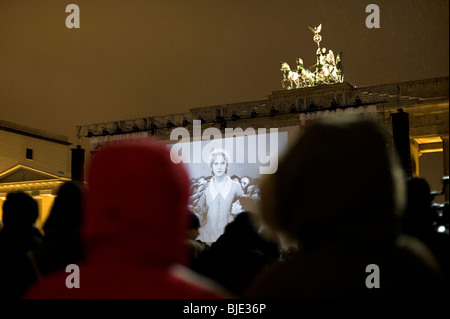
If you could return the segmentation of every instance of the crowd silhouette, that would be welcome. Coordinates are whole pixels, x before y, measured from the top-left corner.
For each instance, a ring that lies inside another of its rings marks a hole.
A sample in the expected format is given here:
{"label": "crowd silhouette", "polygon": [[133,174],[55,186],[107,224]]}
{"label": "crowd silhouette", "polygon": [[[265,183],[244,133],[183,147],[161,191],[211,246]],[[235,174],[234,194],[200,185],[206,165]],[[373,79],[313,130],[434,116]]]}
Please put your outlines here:
{"label": "crowd silhouette", "polygon": [[298,252],[286,261],[266,268],[253,283],[246,293],[246,298],[359,299],[390,299],[427,297],[438,298],[448,294],[448,284],[442,269],[428,248],[419,240],[402,233],[402,220],[406,202],[405,176],[394,153],[388,149],[384,134],[375,122],[371,120],[339,118],[333,119],[328,118],[312,123],[297,142],[289,149],[279,163],[278,171],[266,179],[262,186],[261,217],[266,224],[296,244]]}
{"label": "crowd silhouette", "polygon": [[86,192],[81,231],[84,247],[84,258],[78,264],[82,287],[69,289],[64,284],[68,274],[63,271],[57,271],[48,276],[29,289],[24,298],[112,299],[208,299],[225,298],[230,294],[214,282],[191,271],[188,266],[188,255],[186,249],[186,234],[189,216],[187,208],[189,193],[189,181],[187,172],[183,166],[172,162],[168,150],[163,144],[141,139],[116,144],[106,148],[96,154],[91,161],[87,181],[88,187]]}
{"label": "crowd silhouette", "polygon": [[280,254],[278,247],[275,243],[265,240],[257,231],[255,227],[255,222],[251,219],[256,217],[250,212],[246,211],[239,214],[234,221],[227,225],[223,234],[211,246],[208,250],[202,252],[192,265],[193,270],[216,281],[228,290],[235,296],[242,297],[245,292],[260,271],[266,266],[279,260]]}
{"label": "crowd silhouette", "polygon": [[38,204],[31,196],[23,192],[14,192],[7,195],[3,205],[3,227],[0,233],[0,297],[3,299],[15,299],[23,297],[28,288],[37,281],[38,277],[35,271],[35,267],[32,261],[29,257],[30,252],[37,250],[41,247],[43,240],[43,236],[35,226],[35,223],[38,216]]}
{"label": "crowd silhouette", "polygon": [[[0,299],[11,299],[271,299],[364,299],[449,298],[449,243],[448,226],[438,223],[448,211],[433,210],[433,197],[426,181],[421,178],[407,178],[398,163],[395,152],[389,148],[383,130],[372,120],[342,118],[317,120],[309,125],[298,139],[280,159],[277,173],[255,180],[248,176],[232,178],[243,188],[240,198],[241,212],[225,226],[223,234],[211,245],[201,241],[201,220],[193,208],[208,183],[208,178],[190,179],[184,164],[174,164],[165,145],[155,140],[122,141],[104,148],[95,154],[89,164],[86,184],[73,181],[64,183],[58,191],[53,206],[41,232],[34,226],[38,215],[38,203],[28,194],[21,192],[8,193],[3,205],[3,215],[0,225]],[[81,288],[68,288],[66,266],[77,265],[81,279]],[[380,275],[375,287],[368,285],[368,265],[377,265]]]}
{"label": "crowd silhouette", "polygon": [[65,269],[67,265],[77,263],[83,260],[84,256],[84,246],[81,237],[82,211],[82,199],[84,192],[84,187],[79,182],[71,181],[63,184],[58,191],[48,218],[44,224],[43,231],[45,235],[41,246],[37,249],[32,251],[31,255],[37,268],[39,278],[45,276],[61,269]]}

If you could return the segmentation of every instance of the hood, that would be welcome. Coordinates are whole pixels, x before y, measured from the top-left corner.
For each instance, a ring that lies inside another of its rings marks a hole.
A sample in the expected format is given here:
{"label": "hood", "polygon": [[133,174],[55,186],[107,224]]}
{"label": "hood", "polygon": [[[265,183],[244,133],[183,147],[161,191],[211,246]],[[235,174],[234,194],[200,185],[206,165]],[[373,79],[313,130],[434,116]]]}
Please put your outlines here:
{"label": "hood", "polygon": [[188,175],[183,164],[174,164],[171,160],[169,149],[161,142],[143,139],[131,141],[122,141],[106,147],[94,155],[91,161],[88,173],[83,235],[87,250],[88,258],[107,263],[126,261],[136,261],[145,263],[167,265],[174,263],[186,264],[186,255],[184,242],[188,219],[187,207],[189,192],[189,184]]}

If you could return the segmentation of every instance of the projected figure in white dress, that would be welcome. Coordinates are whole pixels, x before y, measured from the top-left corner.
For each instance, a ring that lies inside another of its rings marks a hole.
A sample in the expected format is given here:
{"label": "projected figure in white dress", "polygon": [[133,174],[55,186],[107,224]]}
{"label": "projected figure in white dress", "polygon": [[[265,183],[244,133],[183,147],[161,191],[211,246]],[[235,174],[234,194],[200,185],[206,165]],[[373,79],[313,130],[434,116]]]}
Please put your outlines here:
{"label": "projected figure in white dress", "polygon": [[200,198],[195,212],[200,216],[202,223],[199,239],[204,242],[215,242],[219,236],[223,234],[225,226],[230,222],[234,220],[235,215],[232,209],[233,205],[243,193],[241,185],[230,178],[227,174],[229,161],[226,153],[222,150],[216,150],[211,154],[209,162],[213,176]]}

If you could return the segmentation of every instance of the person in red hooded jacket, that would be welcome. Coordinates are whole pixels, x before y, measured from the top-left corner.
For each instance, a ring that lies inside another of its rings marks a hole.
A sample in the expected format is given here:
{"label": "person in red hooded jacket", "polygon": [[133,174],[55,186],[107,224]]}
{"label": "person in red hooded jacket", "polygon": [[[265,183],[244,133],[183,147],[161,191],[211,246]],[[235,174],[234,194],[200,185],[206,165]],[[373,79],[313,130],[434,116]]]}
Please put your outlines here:
{"label": "person in red hooded jacket", "polygon": [[185,243],[185,236],[188,223],[189,178],[183,164],[173,164],[167,147],[162,143],[142,139],[133,141],[123,141],[105,148],[94,155],[89,167],[82,230],[85,247],[85,259],[79,263],[79,288],[73,287],[70,282],[75,273],[62,271],[51,274],[29,289],[25,297],[31,299],[54,298],[110,299],[215,299],[232,297],[227,291],[217,284],[192,272],[187,266],[188,258]]}

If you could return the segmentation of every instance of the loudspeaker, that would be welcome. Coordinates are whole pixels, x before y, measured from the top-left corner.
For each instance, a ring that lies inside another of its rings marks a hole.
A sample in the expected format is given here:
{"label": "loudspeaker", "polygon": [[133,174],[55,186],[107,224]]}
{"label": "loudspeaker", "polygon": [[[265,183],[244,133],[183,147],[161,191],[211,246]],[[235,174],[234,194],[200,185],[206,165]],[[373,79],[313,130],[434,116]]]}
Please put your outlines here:
{"label": "loudspeaker", "polygon": [[407,176],[412,176],[412,164],[410,146],[409,123],[409,114],[405,112],[401,109],[398,109],[398,113],[391,114],[392,118],[392,123],[393,139],[395,148],[398,154],[403,168]]}

